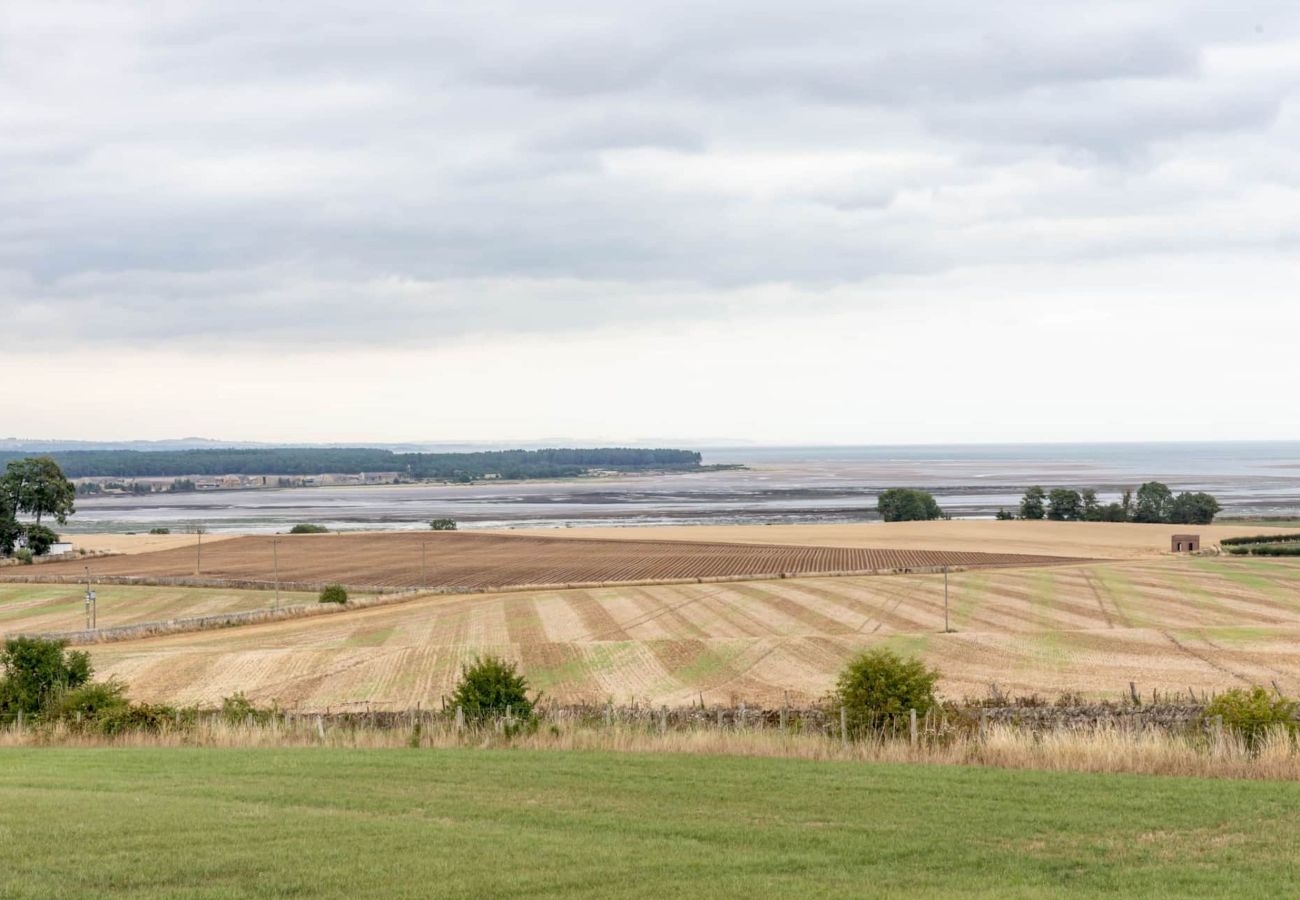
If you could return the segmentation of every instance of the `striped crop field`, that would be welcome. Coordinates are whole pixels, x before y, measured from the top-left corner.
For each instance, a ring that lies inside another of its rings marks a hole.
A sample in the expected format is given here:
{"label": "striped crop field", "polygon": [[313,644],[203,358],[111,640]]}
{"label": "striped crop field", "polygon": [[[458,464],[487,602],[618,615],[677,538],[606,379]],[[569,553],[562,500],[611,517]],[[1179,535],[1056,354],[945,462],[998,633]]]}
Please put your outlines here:
{"label": "striped crop field", "polygon": [[487,651],[517,660],[533,685],[552,699],[679,704],[692,702],[768,704],[817,700],[831,688],[838,670],[853,653],[881,644],[919,655],[943,671],[942,691],[948,697],[984,696],[994,683],[1005,693],[1080,693],[1116,697],[1134,680],[1143,691],[1213,690],[1274,680],[1286,691],[1300,693],[1300,562],[1215,557],[1158,559],[960,572],[949,577],[947,602],[951,634],[944,630],[944,576],[915,574],[529,591],[484,595],[437,595],[334,615],[103,645],[92,650],[99,671],[125,679],[138,699],[209,703],[236,691],[299,710],[372,704],[377,709],[435,705],[453,688],[461,663]]}
{"label": "striped crop field", "polygon": [[[310,586],[334,581],[355,587],[419,588],[468,591],[509,587],[642,582],[744,577],[771,578],[795,574],[868,572],[937,567],[1021,566],[1070,562],[1067,557],[1011,553],[773,545],[678,541],[567,539],[503,534],[449,533],[366,533],[233,538],[206,545],[95,559],[89,563],[93,577],[196,578],[215,584],[271,583],[277,575],[282,582]],[[86,561],[69,561],[0,570],[0,578],[82,578]]]}
{"label": "striped crop field", "polygon": [[[96,585],[97,623],[101,628],[262,609],[272,606],[276,595],[272,591],[146,586]],[[85,586],[74,584],[0,584],[0,634],[74,631],[85,627]],[[316,604],[317,594],[282,591],[280,597],[281,605]]]}

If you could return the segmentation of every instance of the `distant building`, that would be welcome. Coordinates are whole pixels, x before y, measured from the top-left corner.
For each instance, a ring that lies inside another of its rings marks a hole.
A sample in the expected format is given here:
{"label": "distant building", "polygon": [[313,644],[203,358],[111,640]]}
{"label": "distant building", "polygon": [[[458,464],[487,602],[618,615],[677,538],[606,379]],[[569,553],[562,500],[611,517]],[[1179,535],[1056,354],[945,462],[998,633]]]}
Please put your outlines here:
{"label": "distant building", "polygon": [[1194,534],[1174,534],[1171,538],[1171,552],[1194,552],[1199,551],[1201,540],[1200,535]]}

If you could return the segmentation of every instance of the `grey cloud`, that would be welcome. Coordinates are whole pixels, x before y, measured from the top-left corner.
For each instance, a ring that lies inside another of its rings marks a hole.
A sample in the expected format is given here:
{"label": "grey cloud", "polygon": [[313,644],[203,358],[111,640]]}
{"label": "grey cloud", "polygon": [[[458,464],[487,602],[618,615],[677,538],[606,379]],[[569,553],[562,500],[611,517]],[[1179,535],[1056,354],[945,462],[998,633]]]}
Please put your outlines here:
{"label": "grey cloud", "polygon": [[[126,3],[86,6],[75,16],[38,0],[11,0],[0,33],[0,311],[23,325],[0,334],[0,349],[24,341],[22,329],[58,323],[84,340],[432,340],[460,334],[561,329],[732,313],[764,286],[788,285],[806,306],[818,290],[904,274],[926,277],[966,266],[1033,264],[1211,247],[1225,211],[1260,223],[1233,236],[1233,246],[1279,248],[1295,238],[1282,213],[1260,215],[1251,188],[1293,184],[1300,157],[1282,111],[1295,102],[1300,69],[1291,50],[1300,30],[1291,7],[1160,2],[1146,4],[778,3],[551,4],[227,3],[154,10]],[[1177,166],[1215,172],[1214,181],[1167,180]]]}

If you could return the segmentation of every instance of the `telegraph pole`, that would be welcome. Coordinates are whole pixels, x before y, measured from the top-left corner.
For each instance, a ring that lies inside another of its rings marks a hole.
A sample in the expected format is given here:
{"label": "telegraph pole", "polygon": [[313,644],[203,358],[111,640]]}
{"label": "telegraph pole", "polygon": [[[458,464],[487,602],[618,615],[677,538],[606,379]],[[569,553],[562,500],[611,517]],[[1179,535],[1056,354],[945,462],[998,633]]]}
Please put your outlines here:
{"label": "telegraph pole", "polygon": [[86,591],[85,600],[86,626],[87,630],[94,630],[97,625],[96,595],[92,587],[88,564],[85,568],[86,576]]}

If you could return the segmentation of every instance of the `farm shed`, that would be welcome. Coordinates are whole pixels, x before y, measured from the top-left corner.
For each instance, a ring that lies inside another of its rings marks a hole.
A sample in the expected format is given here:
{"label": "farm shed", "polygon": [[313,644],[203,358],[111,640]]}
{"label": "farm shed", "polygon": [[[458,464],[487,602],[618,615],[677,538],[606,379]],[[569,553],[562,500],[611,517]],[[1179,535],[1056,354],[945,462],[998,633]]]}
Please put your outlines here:
{"label": "farm shed", "polygon": [[1199,534],[1175,534],[1171,536],[1171,552],[1192,552],[1199,551],[1201,539]]}

